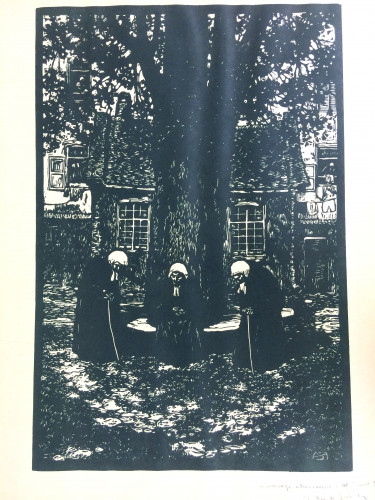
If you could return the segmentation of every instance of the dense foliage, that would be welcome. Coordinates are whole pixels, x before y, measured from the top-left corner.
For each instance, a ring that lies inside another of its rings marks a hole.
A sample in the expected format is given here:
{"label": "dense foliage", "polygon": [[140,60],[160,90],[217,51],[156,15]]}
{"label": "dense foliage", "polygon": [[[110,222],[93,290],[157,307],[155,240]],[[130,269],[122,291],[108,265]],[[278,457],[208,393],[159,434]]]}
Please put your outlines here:
{"label": "dense foliage", "polygon": [[78,140],[91,147],[88,177],[94,177],[110,184],[137,186],[144,179],[145,185],[155,184],[148,274],[159,276],[174,261],[184,261],[198,278],[212,311],[221,310],[225,283],[224,275],[226,210],[231,186],[240,186],[249,189],[297,189],[304,186],[306,181],[299,145],[319,130],[319,104],[323,97],[323,88],[336,78],[335,9],[312,5],[301,13],[281,6],[248,7],[212,6],[192,8],[188,6],[159,6],[100,9],[71,9],[60,15],[44,15],[43,20],[43,126],[45,149],[50,151],[68,140]]}

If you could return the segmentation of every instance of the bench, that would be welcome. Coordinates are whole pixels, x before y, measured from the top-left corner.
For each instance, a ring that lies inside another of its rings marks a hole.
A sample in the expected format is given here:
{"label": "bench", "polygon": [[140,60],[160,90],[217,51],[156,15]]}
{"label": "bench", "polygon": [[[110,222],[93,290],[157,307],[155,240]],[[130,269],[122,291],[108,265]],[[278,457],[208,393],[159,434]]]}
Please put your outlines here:
{"label": "bench", "polygon": [[[213,325],[211,325],[203,329],[204,332],[211,333],[215,333],[233,331],[237,330],[239,328],[241,316],[238,312],[234,314],[229,314],[225,315],[222,321]],[[156,328],[148,323],[147,318],[139,318],[134,320],[127,324],[127,327],[131,330],[140,332],[149,333],[156,332]],[[289,317],[294,315],[293,309],[289,308],[283,308],[281,314],[283,318]]]}

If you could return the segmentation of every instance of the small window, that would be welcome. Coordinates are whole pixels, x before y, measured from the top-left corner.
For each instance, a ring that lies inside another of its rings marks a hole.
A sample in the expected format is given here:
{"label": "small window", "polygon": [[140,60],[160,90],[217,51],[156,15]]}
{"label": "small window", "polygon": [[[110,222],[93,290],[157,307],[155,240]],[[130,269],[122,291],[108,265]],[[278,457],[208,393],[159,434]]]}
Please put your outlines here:
{"label": "small window", "polygon": [[90,66],[87,62],[83,62],[79,63],[76,61],[68,64],[67,73],[67,79],[68,87],[72,95],[74,102],[78,103],[82,103],[85,98],[89,95],[91,83]]}
{"label": "small window", "polygon": [[52,155],[49,159],[49,189],[63,191],[66,185],[66,176],[65,161],[64,157],[52,157]]}
{"label": "small window", "polygon": [[305,189],[308,191],[314,191],[315,189],[315,165],[306,165],[305,169],[306,171],[307,176],[309,180],[309,184],[307,188]]}
{"label": "small window", "polygon": [[265,207],[255,203],[239,203],[232,208],[229,221],[231,250],[234,255],[249,256],[256,256],[263,255],[265,250]]}
{"label": "small window", "polygon": [[150,207],[148,201],[138,200],[125,200],[119,203],[118,210],[117,246],[133,250],[142,249],[147,251],[149,247],[149,223]]}

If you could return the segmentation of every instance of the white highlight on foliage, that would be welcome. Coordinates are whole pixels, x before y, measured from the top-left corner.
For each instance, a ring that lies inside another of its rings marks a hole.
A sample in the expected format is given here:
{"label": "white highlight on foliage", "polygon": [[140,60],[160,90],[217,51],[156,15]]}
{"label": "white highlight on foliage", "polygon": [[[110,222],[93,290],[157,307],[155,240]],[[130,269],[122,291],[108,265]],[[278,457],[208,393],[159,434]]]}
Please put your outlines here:
{"label": "white highlight on foliage", "polygon": [[249,15],[245,17],[245,14],[241,13],[243,14],[238,14],[236,17],[237,24],[236,29],[237,33],[235,35],[235,40],[239,42],[240,40],[241,42],[246,32],[246,25],[250,19],[250,15]]}
{"label": "white highlight on foliage", "polygon": [[184,454],[195,457],[203,457],[205,454],[205,449],[204,445],[200,442],[181,442],[180,444],[183,449]]}
{"label": "white highlight on foliage", "polygon": [[116,418],[105,418],[107,419],[99,418],[94,419],[101,425],[109,427],[113,427],[118,425],[121,424],[121,420]]}
{"label": "white highlight on foliage", "polygon": [[109,399],[104,399],[103,402],[103,409],[106,411],[115,411],[120,409],[120,408],[113,400]]}
{"label": "white highlight on foliage", "polygon": [[283,318],[288,317],[294,316],[294,310],[291,308],[283,308],[281,312],[281,315]]}
{"label": "white highlight on foliage", "polygon": [[131,25],[131,31],[130,29],[129,34],[135,38],[137,37],[136,28],[136,16],[134,15],[130,15],[129,18]]}
{"label": "white highlight on foliage", "polygon": [[317,330],[328,334],[339,332],[340,327],[339,316],[339,308],[325,308],[315,313],[315,326]]}
{"label": "white highlight on foliage", "polygon": [[208,14],[208,29],[211,31],[213,29],[215,22],[215,14],[211,13],[213,14]]}
{"label": "white highlight on foliage", "polygon": [[300,435],[305,433],[306,432],[305,428],[295,427],[293,427],[289,430],[285,431],[277,436],[278,439],[284,440],[289,437]]}
{"label": "white highlight on foliage", "polygon": [[242,128],[247,127],[249,123],[248,120],[243,119],[239,119],[237,123],[237,128]]}

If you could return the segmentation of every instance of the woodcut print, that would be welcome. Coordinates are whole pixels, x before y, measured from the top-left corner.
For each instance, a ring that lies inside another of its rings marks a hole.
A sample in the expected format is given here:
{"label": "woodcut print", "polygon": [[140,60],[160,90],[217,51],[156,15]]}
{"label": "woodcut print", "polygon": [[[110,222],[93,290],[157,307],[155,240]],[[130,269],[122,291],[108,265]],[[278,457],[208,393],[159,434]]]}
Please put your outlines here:
{"label": "woodcut print", "polygon": [[352,468],[345,256],[341,19],[338,5],[302,5],[244,6],[138,6],[91,8],[45,8],[37,10],[37,280],[33,468],[37,470],[112,470],[221,469],[313,471],[344,471]]}

